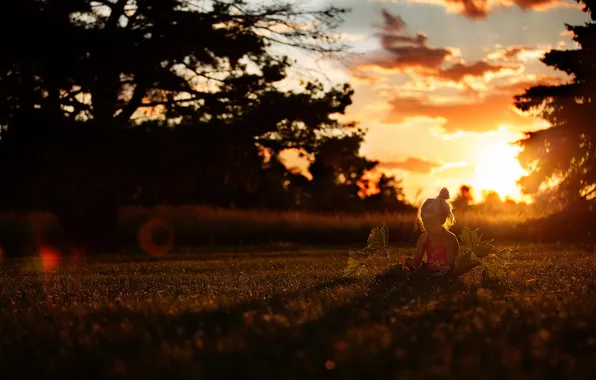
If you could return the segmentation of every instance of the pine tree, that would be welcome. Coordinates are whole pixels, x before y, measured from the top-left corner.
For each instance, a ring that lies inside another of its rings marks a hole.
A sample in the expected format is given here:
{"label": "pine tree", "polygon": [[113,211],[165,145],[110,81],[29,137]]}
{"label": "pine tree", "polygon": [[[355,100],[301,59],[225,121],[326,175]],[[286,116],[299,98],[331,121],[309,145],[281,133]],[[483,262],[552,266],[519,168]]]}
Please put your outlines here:
{"label": "pine tree", "polygon": [[[596,23],[588,22],[583,25],[572,26],[565,23],[567,30],[573,33],[573,40],[580,45],[580,49],[564,50],[551,50],[541,59],[544,64],[569,75],[571,79],[568,83],[536,86],[529,89],[523,94],[515,97],[515,104],[518,109],[531,112],[540,116],[550,123],[549,128],[533,132],[526,133],[526,138],[517,142],[524,148],[519,157],[520,163],[531,173],[520,180],[523,190],[530,194],[549,194],[564,204],[592,197],[596,189],[596,109]],[[596,20],[596,15],[593,11],[596,5],[591,1],[581,0],[585,6],[582,10],[591,16],[592,21]]]}

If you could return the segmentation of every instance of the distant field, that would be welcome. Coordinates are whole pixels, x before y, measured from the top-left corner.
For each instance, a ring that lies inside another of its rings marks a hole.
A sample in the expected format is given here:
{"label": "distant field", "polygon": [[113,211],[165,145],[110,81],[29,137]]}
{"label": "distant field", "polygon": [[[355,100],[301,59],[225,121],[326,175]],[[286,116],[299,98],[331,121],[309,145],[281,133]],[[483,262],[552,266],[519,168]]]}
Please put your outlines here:
{"label": "distant field", "polygon": [[[138,236],[143,226],[150,221],[160,221],[171,230],[174,250],[181,251],[195,250],[199,247],[210,249],[221,247],[238,247],[243,250],[250,246],[288,247],[293,246],[359,246],[364,244],[371,228],[387,223],[390,231],[390,243],[394,245],[412,245],[421,233],[414,213],[404,214],[397,213],[356,215],[326,215],[301,212],[254,211],[219,209],[191,206],[165,206],[152,208],[128,207],[120,210],[120,221],[121,245],[126,253],[141,253]],[[41,213],[26,214],[0,214],[0,246],[8,256],[34,254],[40,237],[49,242],[60,241],[60,230],[53,215]],[[458,222],[454,228],[457,233],[464,225],[474,228],[480,228],[486,237],[494,238],[500,241],[528,241],[527,232],[519,225],[534,216],[528,211],[502,210],[494,213],[456,212]],[[162,244],[167,237],[163,226],[155,228],[154,239]]]}
{"label": "distant field", "polygon": [[[300,250],[260,253],[179,254],[159,260],[140,256],[108,256],[60,264],[52,257],[0,261],[0,378],[92,378],[167,379],[234,378],[314,379],[318,378],[375,379],[485,378],[506,379],[587,379],[596,376],[596,255],[593,249],[566,246],[515,245],[511,260],[499,269],[498,281],[483,284],[479,271],[468,274],[461,281],[452,283],[436,280],[405,282],[390,278],[347,281],[340,277],[347,258],[344,250]],[[409,254],[411,249],[393,249],[394,257]],[[57,273],[43,273],[43,269],[58,269]]]}

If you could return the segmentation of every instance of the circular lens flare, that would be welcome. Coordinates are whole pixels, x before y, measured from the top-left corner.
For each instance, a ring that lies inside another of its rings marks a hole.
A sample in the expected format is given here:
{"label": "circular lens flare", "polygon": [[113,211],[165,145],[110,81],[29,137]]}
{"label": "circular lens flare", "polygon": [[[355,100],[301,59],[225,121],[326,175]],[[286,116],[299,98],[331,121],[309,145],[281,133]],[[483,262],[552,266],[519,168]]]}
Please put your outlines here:
{"label": "circular lens flare", "polygon": [[41,268],[43,272],[53,272],[57,270],[61,260],[60,253],[56,250],[52,248],[48,247],[42,247],[40,250]]}
{"label": "circular lens flare", "polygon": [[172,249],[174,242],[174,232],[170,225],[165,221],[161,219],[150,219],[138,230],[138,241],[140,248],[150,256],[162,256],[168,253]]}

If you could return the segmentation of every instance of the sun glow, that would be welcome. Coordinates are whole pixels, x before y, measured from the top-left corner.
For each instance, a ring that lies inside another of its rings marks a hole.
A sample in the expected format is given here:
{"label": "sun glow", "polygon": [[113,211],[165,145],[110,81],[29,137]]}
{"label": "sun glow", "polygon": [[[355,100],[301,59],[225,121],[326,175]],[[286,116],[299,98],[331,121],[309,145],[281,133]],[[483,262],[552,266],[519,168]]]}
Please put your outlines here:
{"label": "sun glow", "polygon": [[[516,157],[517,157],[520,148],[510,144],[506,141],[494,139],[492,143],[482,147],[479,151],[475,170],[476,180],[473,186],[481,195],[483,191],[496,191],[502,199],[509,198],[515,201],[520,201],[524,198],[519,187],[516,182],[521,177],[527,173],[520,165]],[[476,200],[481,198],[481,196],[477,196]]]}

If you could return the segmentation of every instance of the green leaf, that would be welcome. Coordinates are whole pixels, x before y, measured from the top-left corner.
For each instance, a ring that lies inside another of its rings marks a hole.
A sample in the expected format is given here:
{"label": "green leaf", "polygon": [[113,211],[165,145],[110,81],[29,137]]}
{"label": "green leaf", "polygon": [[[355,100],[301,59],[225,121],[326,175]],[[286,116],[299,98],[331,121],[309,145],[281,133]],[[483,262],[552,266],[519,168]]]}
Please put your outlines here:
{"label": "green leaf", "polygon": [[470,228],[466,226],[465,226],[462,231],[462,233],[460,236],[462,240],[464,246],[469,247],[471,247],[472,243],[472,238],[471,236],[472,232]]}
{"label": "green leaf", "polygon": [[351,251],[350,254],[350,255],[355,256],[362,256],[367,257],[373,254],[375,252],[368,247],[365,248],[360,250]]}
{"label": "green leaf", "polygon": [[470,262],[472,253],[470,252],[472,251],[468,251],[461,254],[456,257],[454,265],[456,269],[464,265],[469,262]]}
{"label": "green leaf", "polygon": [[474,251],[474,255],[480,258],[483,258],[487,256],[493,251],[494,247],[495,246],[493,246],[487,242],[483,242],[478,245]]}
{"label": "green leaf", "polygon": [[368,244],[367,248],[375,251],[383,249],[387,249],[388,245],[388,229],[384,222],[381,228],[377,227],[373,228],[370,233],[367,242]]}
{"label": "green leaf", "polygon": [[381,227],[375,227],[370,232],[367,240],[368,246],[359,250],[350,251],[349,254],[348,262],[343,272],[344,277],[360,277],[366,275],[368,272],[369,259],[381,253],[389,259],[388,240],[389,229],[384,222]]}
{"label": "green leaf", "polygon": [[471,237],[472,247],[476,248],[481,242],[481,235],[479,234],[479,230],[478,228],[474,230],[473,230],[471,234]]}
{"label": "green leaf", "polygon": [[457,256],[454,265],[454,275],[458,276],[462,275],[470,271],[477,266],[480,265],[480,261],[472,255],[472,252],[468,250],[464,253]]}
{"label": "green leaf", "polygon": [[364,276],[368,274],[368,270],[365,265],[360,265],[357,270],[356,273],[356,277],[360,277]]}
{"label": "green leaf", "polygon": [[347,265],[344,269],[344,277],[358,277],[358,272],[360,267],[362,266],[361,262],[352,256],[348,257],[348,261]]}

